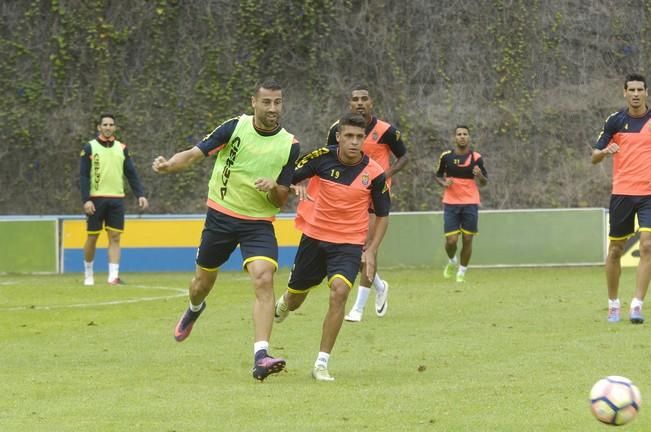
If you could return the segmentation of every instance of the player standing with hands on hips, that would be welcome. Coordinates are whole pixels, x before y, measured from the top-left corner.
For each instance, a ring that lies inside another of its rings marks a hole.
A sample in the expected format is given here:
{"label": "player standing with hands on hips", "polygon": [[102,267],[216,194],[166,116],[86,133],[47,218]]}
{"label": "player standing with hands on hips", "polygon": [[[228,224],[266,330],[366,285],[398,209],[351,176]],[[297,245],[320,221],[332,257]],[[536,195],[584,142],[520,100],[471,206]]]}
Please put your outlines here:
{"label": "player standing with hands on hips", "polygon": [[282,87],[271,79],[256,85],[251,101],[254,114],[236,117],[221,124],[193,148],[177,153],[168,160],[160,156],[153,161],[152,168],[158,173],[171,173],[181,171],[211,155],[216,155],[216,162],[209,182],[208,209],[196,260],[195,274],[189,286],[189,306],[175,327],[175,338],[179,343],[189,336],[194,324],[206,307],[205,299],[213,288],[219,267],[226,262],[239,243],[244,268],[249,273],[255,295],[253,310],[254,332],[254,362],[252,376],[262,382],[268,375],[283,371],[286,360],[270,356],[268,352],[274,312],[273,276],[278,267],[278,246],[272,221],[287,200],[295,164],[300,151],[297,139],[279,125],[283,99]]}
{"label": "player standing with hands on hips", "polygon": [[[465,275],[472,253],[472,244],[474,236],[478,233],[478,210],[480,203],[480,196],[477,184],[484,186],[487,182],[487,175],[482,156],[470,148],[470,136],[469,127],[465,125],[458,125],[455,129],[455,149],[443,152],[440,157],[435,179],[444,189],[443,199],[444,219],[445,249],[449,261],[444,270],[444,276],[447,280],[452,277],[457,267],[456,282],[465,282]],[[458,265],[456,255],[459,233],[462,238],[462,248],[460,254],[460,260]]]}
{"label": "player standing with hands on hips", "polygon": [[621,273],[621,261],[626,240],[634,235],[636,214],[638,220],[640,235],[639,245],[640,259],[637,270],[635,293],[630,305],[629,318],[633,324],[641,324],[645,321],[641,312],[651,276],[651,114],[647,105],[648,90],[645,77],[639,74],[631,74],[625,77],[623,95],[627,102],[627,107],[609,116],[599,137],[593,148],[591,160],[593,164],[601,163],[606,157],[613,157],[612,192],[609,207],[609,246],[605,265],[608,294],[608,322],[620,322],[619,280]]}

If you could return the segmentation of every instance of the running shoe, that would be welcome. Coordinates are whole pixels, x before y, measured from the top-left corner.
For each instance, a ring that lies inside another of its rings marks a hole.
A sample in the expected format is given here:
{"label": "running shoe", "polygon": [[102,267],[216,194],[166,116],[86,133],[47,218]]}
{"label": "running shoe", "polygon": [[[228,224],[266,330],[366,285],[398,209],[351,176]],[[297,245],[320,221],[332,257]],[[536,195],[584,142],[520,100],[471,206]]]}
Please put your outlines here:
{"label": "running shoe", "polygon": [[336,379],[330,375],[328,370],[326,366],[322,365],[318,365],[320,366],[315,366],[312,371],[312,376],[315,380],[320,381],[326,382],[333,381]]}
{"label": "running shoe", "polygon": [[443,276],[445,279],[449,279],[453,277],[456,271],[456,265],[451,263],[448,263],[445,267],[443,272]]}
{"label": "running shoe", "polygon": [[362,320],[363,312],[357,310],[353,308],[354,309],[351,309],[349,313],[344,317],[345,321],[352,322],[359,322]]}
{"label": "running shoe", "polygon": [[636,324],[640,324],[644,323],[644,318],[641,311],[641,307],[637,306],[635,307],[630,309],[630,319],[631,323]]}
{"label": "running shoe", "polygon": [[385,280],[381,280],[384,285],[384,291],[379,295],[376,290],[375,307],[376,314],[378,317],[382,317],[386,315],[388,308],[388,298],[389,284]]}
{"label": "running shoe", "polygon": [[286,365],[286,361],[281,358],[274,358],[269,356],[265,356],[255,362],[254,366],[252,370],[252,377],[259,381],[262,381],[270,375],[280,372],[284,369]]}
{"label": "running shoe", "polygon": [[286,303],[284,302],[282,297],[277,300],[277,301],[275,305],[274,322],[279,323],[283,322],[290,312]]}
{"label": "running shoe", "polygon": [[608,322],[615,323],[620,321],[620,308],[618,307],[610,307],[608,310],[608,319],[607,317]]}
{"label": "running shoe", "polygon": [[181,342],[187,338],[190,334],[194,324],[206,307],[206,302],[204,301],[199,311],[195,312],[188,308],[183,315],[179,321],[176,326],[175,331],[174,337],[177,342]]}

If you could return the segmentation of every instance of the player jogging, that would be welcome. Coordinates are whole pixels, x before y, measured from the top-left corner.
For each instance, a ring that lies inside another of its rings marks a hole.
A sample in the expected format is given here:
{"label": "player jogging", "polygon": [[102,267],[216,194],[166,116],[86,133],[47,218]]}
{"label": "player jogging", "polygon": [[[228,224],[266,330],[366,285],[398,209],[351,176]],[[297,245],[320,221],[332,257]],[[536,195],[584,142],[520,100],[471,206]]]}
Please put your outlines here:
{"label": "player jogging", "polygon": [[[465,282],[465,275],[472,253],[472,244],[474,236],[478,233],[478,210],[480,203],[480,196],[477,184],[484,186],[487,182],[487,175],[482,156],[470,148],[470,138],[469,127],[464,125],[458,125],[455,129],[454,139],[455,143],[455,149],[443,152],[439,159],[439,163],[435,178],[437,183],[444,188],[443,198],[444,220],[445,248],[449,261],[444,270],[444,278],[451,278],[454,274],[457,264],[456,282]],[[456,257],[457,245],[460,233],[462,238],[462,247],[458,266]]]}
{"label": "player jogging", "polygon": [[[329,305],[323,324],[320,348],[311,374],[317,381],[334,381],[328,370],[329,359],[344,318],[346,302],[360,267],[364,262],[367,277],[372,277],[375,271],[377,250],[387,229],[390,200],[383,168],[360,151],[365,135],[365,120],[360,114],[348,113],[340,119],[337,135],[338,147],[329,146],[316,150],[299,160],[292,182],[296,183],[310,178],[307,190],[311,200],[302,200],[297,209],[296,226],[303,233],[285,294],[280,297],[276,305],[276,322],[282,322],[290,312],[300,307],[310,290],[326,278],[330,290]],[[372,237],[367,241],[369,210],[371,204],[375,210],[376,224]]]}
{"label": "player jogging", "polygon": [[[367,85],[357,85],[352,88],[349,100],[349,107],[351,112],[361,114],[365,120],[365,131],[366,137],[362,147],[362,151],[381,166],[384,170],[388,187],[391,187],[392,177],[404,168],[408,160],[407,150],[399,130],[389,123],[379,119],[373,114],[374,104]],[[371,278],[367,278],[364,268],[362,268],[356,300],[353,306],[345,317],[346,322],[360,322],[372,287],[376,289],[375,304],[375,311],[377,316],[384,317],[388,310],[388,299],[389,285],[387,281],[382,279],[378,273],[373,274]],[[339,124],[337,122],[331,126],[328,137],[328,146],[337,146],[336,134]],[[373,232],[376,218],[373,208],[369,208],[369,233]]]}

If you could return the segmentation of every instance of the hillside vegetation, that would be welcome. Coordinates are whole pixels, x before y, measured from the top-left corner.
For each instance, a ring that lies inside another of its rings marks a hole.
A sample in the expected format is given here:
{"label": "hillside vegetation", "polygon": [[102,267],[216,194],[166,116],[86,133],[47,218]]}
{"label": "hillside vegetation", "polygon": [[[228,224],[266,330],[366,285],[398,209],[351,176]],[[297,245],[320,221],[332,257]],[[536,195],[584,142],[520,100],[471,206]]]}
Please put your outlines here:
{"label": "hillside vegetation", "polygon": [[[440,152],[450,145],[455,123],[470,124],[476,150],[483,154],[491,178],[482,195],[484,208],[575,207],[606,207],[610,188],[610,164],[590,165],[590,149],[608,115],[623,106],[623,76],[630,71],[648,73],[651,20],[651,1],[596,1],[476,0],[434,1],[265,0],[125,1],[97,0],[7,0],[0,5],[0,121],[3,131],[0,146],[0,214],[82,214],[78,186],[78,157],[83,144],[93,136],[97,114],[108,110],[118,115],[119,136],[129,147],[149,195],[153,213],[202,213],[212,164],[208,160],[181,176],[157,177],[149,167],[156,155],[168,155],[192,145],[223,121],[250,109],[251,88],[260,77],[273,76],[286,86],[284,125],[300,138],[304,151],[323,145],[329,126],[347,109],[346,98],[350,84],[364,81],[371,87],[378,115],[400,127],[408,146],[411,162],[394,182],[394,210],[440,210],[440,191],[432,179]],[[129,200],[129,212],[135,211],[135,200]]]}

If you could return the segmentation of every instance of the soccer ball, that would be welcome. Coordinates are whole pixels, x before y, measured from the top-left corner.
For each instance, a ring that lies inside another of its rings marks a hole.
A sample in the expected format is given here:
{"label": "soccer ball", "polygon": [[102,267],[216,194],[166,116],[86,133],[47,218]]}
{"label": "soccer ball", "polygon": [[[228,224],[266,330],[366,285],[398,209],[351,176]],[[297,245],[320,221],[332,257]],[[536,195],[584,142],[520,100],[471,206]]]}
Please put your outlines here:
{"label": "soccer ball", "polygon": [[595,383],[590,392],[591,408],[593,415],[601,422],[611,425],[622,425],[627,423],[635,418],[640,408],[641,402],[641,398],[639,390],[635,384],[630,380],[624,377],[618,376],[608,376]]}

